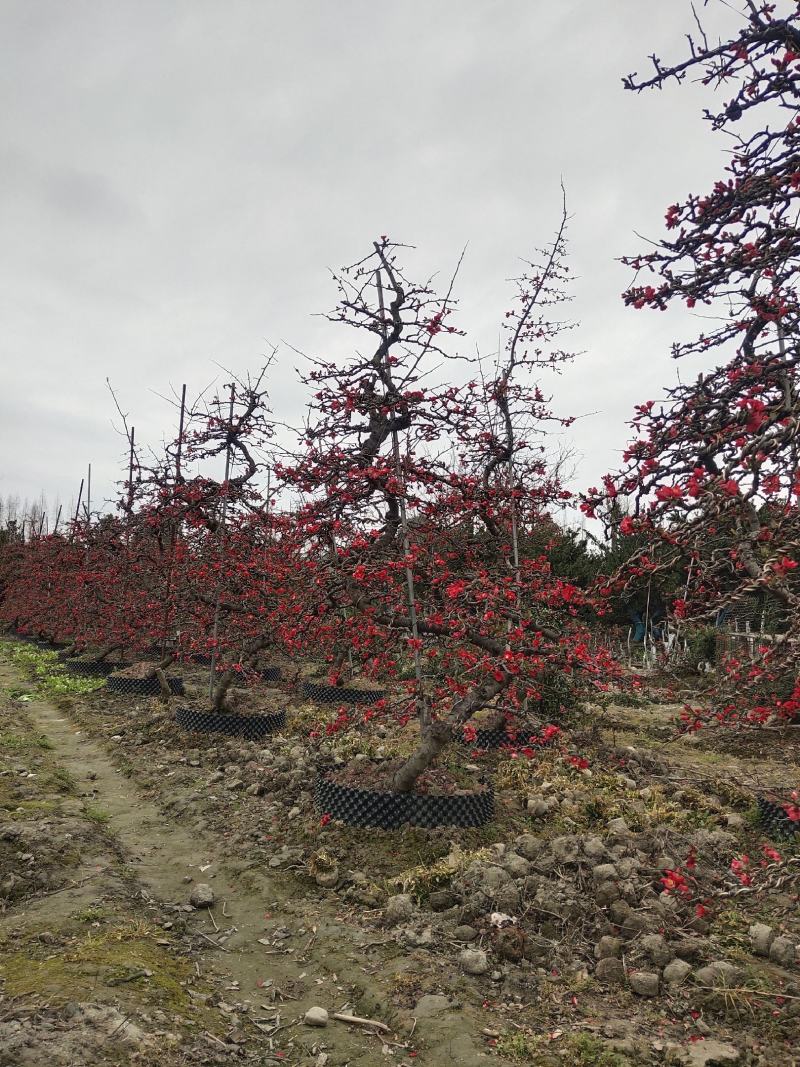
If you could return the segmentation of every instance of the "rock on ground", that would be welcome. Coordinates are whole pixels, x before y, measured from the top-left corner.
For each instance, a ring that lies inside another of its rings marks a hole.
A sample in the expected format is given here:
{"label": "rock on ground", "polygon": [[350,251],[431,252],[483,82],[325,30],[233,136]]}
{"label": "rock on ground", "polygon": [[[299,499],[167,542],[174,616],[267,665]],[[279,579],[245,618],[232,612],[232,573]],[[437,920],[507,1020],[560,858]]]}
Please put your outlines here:
{"label": "rock on ground", "polygon": [[206,883],[199,883],[193,887],[188,901],[196,908],[207,907],[213,906],[215,899],[215,895],[211,886]]}

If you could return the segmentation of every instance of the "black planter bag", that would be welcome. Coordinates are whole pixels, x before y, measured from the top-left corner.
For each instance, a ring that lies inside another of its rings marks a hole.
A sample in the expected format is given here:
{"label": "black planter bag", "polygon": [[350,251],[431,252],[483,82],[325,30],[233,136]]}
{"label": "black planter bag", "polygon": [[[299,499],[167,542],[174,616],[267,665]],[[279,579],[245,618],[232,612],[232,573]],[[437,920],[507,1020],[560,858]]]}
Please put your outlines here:
{"label": "black planter bag", "polygon": [[444,826],[469,827],[481,826],[492,820],[494,813],[494,793],[490,788],[482,792],[459,795],[434,795],[385,792],[341,785],[321,776],[315,783],[315,805],[320,812],[353,826],[396,829],[406,824],[428,828]]}
{"label": "black planter bag", "polygon": [[370,690],[362,690],[354,688],[339,687],[308,682],[302,682],[301,687],[301,694],[302,698],[311,702],[322,704],[342,704],[367,705],[372,704],[384,698],[386,691],[382,689]]}
{"label": "black planter bag", "polygon": [[262,738],[284,727],[286,723],[286,711],[281,711],[273,714],[245,715],[200,711],[187,707],[177,708],[175,715],[175,722],[184,729],[190,731],[211,732],[240,737],[251,740]]}
{"label": "black planter bag", "polygon": [[[160,696],[161,690],[157,678],[139,678],[119,677],[112,675],[107,678],[106,685],[109,691],[117,694],[133,696]],[[172,695],[184,695],[184,689],[182,677],[171,677],[166,680]]]}

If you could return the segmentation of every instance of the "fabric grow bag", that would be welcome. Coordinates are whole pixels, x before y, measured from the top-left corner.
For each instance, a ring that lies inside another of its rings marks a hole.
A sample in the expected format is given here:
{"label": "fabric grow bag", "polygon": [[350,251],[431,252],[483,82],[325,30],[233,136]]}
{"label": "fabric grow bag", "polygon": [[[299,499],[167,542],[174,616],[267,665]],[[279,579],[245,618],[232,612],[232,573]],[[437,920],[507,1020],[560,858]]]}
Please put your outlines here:
{"label": "fabric grow bag", "polygon": [[102,661],[83,661],[76,659],[66,659],[65,664],[66,670],[72,674],[85,677],[105,677],[111,674],[114,670],[119,670],[122,665],[117,663]]}
{"label": "fabric grow bag", "polygon": [[306,700],[321,704],[371,704],[385,697],[385,689],[367,690],[318,684],[304,681],[301,685],[301,696]]}
{"label": "fabric grow bag", "polygon": [[200,711],[187,707],[177,708],[175,715],[175,722],[187,731],[213,732],[255,740],[262,738],[284,727],[286,723],[286,710],[271,714],[245,715]]}
{"label": "fabric grow bag", "polygon": [[758,822],[762,829],[771,836],[777,838],[784,837],[792,837],[800,833],[800,823],[791,820],[782,806],[759,795],[757,799],[758,815]]}
{"label": "fabric grow bag", "polygon": [[[159,696],[162,692],[156,677],[146,678],[133,678],[123,676],[119,677],[112,674],[107,679],[106,685],[109,691],[119,694],[134,696]],[[172,695],[184,695],[184,689],[182,677],[171,677],[166,680]]]}
{"label": "fabric grow bag", "polygon": [[481,792],[458,795],[434,795],[385,792],[341,785],[320,776],[315,783],[315,804],[318,811],[353,826],[396,829],[406,824],[428,828],[444,826],[471,827],[483,825],[492,820],[494,813],[494,792],[490,789]]}

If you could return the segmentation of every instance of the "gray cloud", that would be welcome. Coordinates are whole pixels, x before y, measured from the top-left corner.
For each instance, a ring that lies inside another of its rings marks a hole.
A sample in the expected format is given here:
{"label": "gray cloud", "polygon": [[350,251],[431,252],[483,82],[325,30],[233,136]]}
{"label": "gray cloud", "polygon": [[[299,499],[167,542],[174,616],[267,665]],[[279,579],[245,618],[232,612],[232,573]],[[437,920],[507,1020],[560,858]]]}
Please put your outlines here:
{"label": "gray cloud", "polygon": [[[693,85],[639,98],[621,90],[621,75],[647,66],[646,54],[682,55],[691,18],[689,3],[642,0],[547,4],[521,0],[410,0],[392,7],[361,0],[218,0],[6,1],[0,9],[0,310],[3,395],[1,492],[69,496],[90,459],[107,495],[117,474],[119,449],[104,381],[109,374],[143,438],[158,442],[174,414],[155,394],[185,380],[197,389],[217,373],[214,360],[239,369],[256,365],[268,342],[284,339],[308,351],[335,352],[350,340],[312,316],[335,299],[326,268],[356,259],[378,233],[417,244],[413,270],[449,272],[466,241],[470,244],[459,287],[468,342],[491,350],[520,258],[548,239],[557,217],[562,174],[568,190],[580,346],[587,354],[555,384],[561,410],[598,413],[577,425],[575,441],[585,457],[578,478],[586,486],[615,461],[633,404],[656,394],[675,374],[667,349],[674,334],[692,328],[687,316],[626,312],[618,297],[629,276],[614,258],[639,246],[633,230],[659,235],[665,206],[716,176],[722,164],[719,147],[699,118],[702,91]],[[298,357],[284,349],[274,376],[274,407],[288,419],[299,416],[302,395],[293,375]],[[722,6],[707,13],[720,24],[733,16]]]}

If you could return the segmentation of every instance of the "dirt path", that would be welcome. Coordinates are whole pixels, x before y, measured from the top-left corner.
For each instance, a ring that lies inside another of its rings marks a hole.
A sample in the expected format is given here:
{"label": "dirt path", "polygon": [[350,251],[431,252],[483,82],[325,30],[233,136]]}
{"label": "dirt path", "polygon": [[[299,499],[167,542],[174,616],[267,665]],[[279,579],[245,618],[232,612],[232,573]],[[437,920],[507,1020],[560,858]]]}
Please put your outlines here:
{"label": "dirt path", "polygon": [[[212,831],[199,833],[164,815],[118,767],[104,749],[51,703],[33,698],[24,702],[24,715],[49,747],[64,777],[75,785],[67,804],[71,816],[102,830],[103,843],[84,849],[66,889],[11,910],[2,921],[6,936],[56,925],[68,915],[119,895],[120,879],[164,931],[180,930],[187,922],[197,974],[210,975],[225,988],[233,1031],[245,1031],[245,1044],[270,1054],[263,1062],[362,1067],[378,1063],[453,1065],[464,1067],[500,1061],[483,1053],[467,1032],[472,1026],[454,1010],[419,1023],[393,1010],[385,976],[410,963],[384,933],[344,924],[321,897],[304,901],[285,877],[227,862]],[[325,1030],[312,1029],[301,1022],[306,1009],[314,1005],[372,1016],[393,1028],[383,1036],[331,1021]],[[213,908],[194,911],[186,906],[193,886],[201,882],[211,885],[216,900]],[[9,664],[0,661],[0,687],[21,687],[21,678]],[[402,1037],[412,1028],[413,1040]],[[266,1025],[255,1021],[267,1015]]]}

